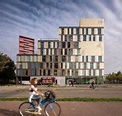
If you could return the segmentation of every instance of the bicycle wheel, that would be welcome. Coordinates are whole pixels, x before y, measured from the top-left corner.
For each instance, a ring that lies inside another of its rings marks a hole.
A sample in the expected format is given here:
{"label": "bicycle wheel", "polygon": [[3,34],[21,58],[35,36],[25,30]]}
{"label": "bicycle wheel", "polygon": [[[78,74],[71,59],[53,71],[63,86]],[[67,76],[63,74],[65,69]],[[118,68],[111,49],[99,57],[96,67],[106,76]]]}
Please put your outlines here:
{"label": "bicycle wheel", "polygon": [[45,106],[44,111],[45,115],[48,116],[59,116],[61,112],[61,108],[59,104],[55,102],[51,103],[50,103]]}
{"label": "bicycle wheel", "polygon": [[19,112],[20,116],[31,116],[34,115],[29,113],[35,110],[35,109],[33,104],[29,102],[22,102],[24,103],[20,104],[19,108]]}

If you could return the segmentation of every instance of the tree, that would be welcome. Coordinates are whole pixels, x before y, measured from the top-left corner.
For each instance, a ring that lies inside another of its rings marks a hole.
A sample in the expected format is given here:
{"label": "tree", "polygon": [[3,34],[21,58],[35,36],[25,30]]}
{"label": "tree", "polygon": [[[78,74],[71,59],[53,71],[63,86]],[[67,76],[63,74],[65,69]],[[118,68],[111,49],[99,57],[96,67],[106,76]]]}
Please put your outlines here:
{"label": "tree", "polygon": [[15,69],[15,65],[13,61],[12,61],[10,57],[7,56],[7,55],[0,52],[0,83],[3,84],[9,84],[10,82],[10,81],[14,79],[15,81],[15,75],[14,71]]}

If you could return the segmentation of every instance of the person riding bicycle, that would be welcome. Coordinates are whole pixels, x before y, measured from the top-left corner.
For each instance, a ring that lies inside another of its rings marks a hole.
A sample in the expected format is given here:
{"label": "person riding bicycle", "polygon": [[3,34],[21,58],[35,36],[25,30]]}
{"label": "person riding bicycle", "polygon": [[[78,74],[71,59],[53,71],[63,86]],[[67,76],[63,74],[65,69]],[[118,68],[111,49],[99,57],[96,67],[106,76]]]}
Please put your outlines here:
{"label": "person riding bicycle", "polygon": [[40,106],[40,102],[42,101],[42,97],[40,96],[44,96],[44,94],[40,92],[38,92],[37,87],[38,82],[37,78],[32,78],[30,81],[31,85],[29,89],[30,93],[29,100],[29,102],[33,102],[31,101],[33,100],[37,102],[37,111],[34,112],[38,112],[36,113],[41,114],[41,110],[42,110]]}

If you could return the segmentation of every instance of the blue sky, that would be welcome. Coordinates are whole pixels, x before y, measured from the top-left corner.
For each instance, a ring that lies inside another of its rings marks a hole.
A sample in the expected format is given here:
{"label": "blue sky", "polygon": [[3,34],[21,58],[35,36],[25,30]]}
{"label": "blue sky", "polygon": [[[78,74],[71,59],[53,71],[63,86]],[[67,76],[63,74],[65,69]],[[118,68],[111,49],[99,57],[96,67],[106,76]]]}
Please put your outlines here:
{"label": "blue sky", "polygon": [[109,73],[118,71],[122,71],[122,17],[122,0],[0,0],[0,51],[8,55],[15,61],[16,61],[16,55],[19,51],[18,44],[19,35],[21,35],[34,38],[35,40],[35,45],[37,44],[37,40],[41,38],[58,38],[58,27],[61,26],[78,26],[79,24],[79,20],[82,18],[103,18],[105,21],[105,73]]}

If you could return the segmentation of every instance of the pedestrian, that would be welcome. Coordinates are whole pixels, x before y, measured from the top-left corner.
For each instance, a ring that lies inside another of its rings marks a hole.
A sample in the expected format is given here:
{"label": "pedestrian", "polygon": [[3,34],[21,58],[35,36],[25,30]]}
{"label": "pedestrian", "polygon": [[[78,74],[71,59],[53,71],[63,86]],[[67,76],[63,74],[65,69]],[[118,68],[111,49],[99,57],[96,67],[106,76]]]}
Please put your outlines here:
{"label": "pedestrian", "polygon": [[94,81],[92,81],[91,86],[94,90],[95,87],[94,86]]}

